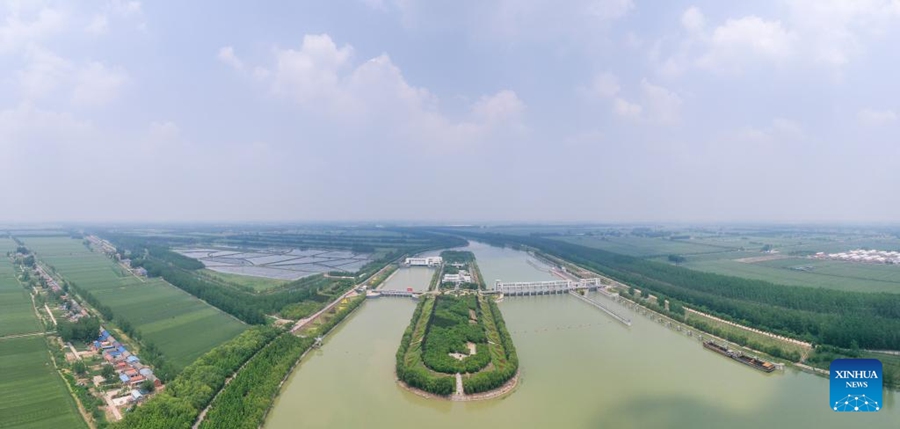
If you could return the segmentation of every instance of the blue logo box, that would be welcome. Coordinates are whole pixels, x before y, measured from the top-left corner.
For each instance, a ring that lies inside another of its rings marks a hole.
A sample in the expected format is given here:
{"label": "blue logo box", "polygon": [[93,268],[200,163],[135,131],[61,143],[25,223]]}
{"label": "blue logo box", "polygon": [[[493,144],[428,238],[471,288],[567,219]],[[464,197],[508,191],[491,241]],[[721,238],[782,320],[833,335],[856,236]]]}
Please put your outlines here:
{"label": "blue logo box", "polygon": [[830,366],[830,408],[837,412],[875,412],[880,410],[883,404],[882,399],[882,363],[876,359],[835,359]]}

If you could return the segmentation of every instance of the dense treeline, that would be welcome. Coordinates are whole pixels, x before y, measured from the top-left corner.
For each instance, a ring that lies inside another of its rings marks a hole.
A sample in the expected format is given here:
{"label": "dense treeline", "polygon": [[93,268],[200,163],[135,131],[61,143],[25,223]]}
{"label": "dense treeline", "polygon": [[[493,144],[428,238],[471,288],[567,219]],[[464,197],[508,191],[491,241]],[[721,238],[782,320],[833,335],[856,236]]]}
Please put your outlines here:
{"label": "dense treeline", "polygon": [[422,362],[422,343],[431,317],[433,313],[435,301],[434,297],[428,296],[421,299],[414,312],[410,324],[404,333],[396,355],[396,373],[399,380],[411,387],[440,396],[446,396],[452,394],[455,388],[455,378],[448,375],[439,375],[428,370]]}
{"label": "dense treeline", "polygon": [[[307,351],[315,341],[312,335],[302,339],[286,332],[252,358],[215,400],[201,426],[203,428],[256,428],[261,424],[278,391],[280,384],[303,353]],[[340,307],[327,321],[316,328],[316,335],[325,335],[365,301],[365,296],[361,295],[353,298],[345,305]]]}
{"label": "dense treeline", "polygon": [[61,319],[57,325],[57,329],[60,336],[64,341],[69,342],[75,341],[84,342],[90,341],[96,339],[98,335],[100,326],[100,321],[95,317],[83,317],[74,323],[66,319]]}
{"label": "dense treeline", "polygon": [[98,311],[105,320],[113,320],[114,315],[111,309],[107,306],[103,304],[98,300],[88,291],[82,288],[74,282],[64,282],[64,285],[68,285],[68,288],[73,290],[86,302],[97,311]]}
{"label": "dense treeline", "polygon": [[677,266],[609,252],[555,240],[531,237],[490,234],[463,233],[467,236],[496,245],[522,245],[533,247],[645,290],[673,297],[688,305],[734,321],[768,331],[809,341],[847,348],[855,341],[861,348],[878,349],[900,349],[900,294],[848,292],[821,288],[786,286],[761,281],[696,271]]}
{"label": "dense treeline", "polygon": [[248,304],[249,293],[228,288],[219,288],[185,270],[158,260],[149,258],[143,261],[143,265],[150,277],[160,277],[175,286],[193,295],[249,324],[265,324],[265,314],[260,309]]}
{"label": "dense treeline", "polygon": [[332,300],[353,286],[353,280],[327,278],[320,275],[296,280],[267,293],[255,293],[231,287],[227,284],[217,283],[212,279],[158,260],[151,256],[142,262],[150,277],[161,277],[168,282],[249,324],[262,324],[266,322],[265,315],[279,313],[281,309],[293,304],[305,301],[324,303]]}
{"label": "dense treeline", "polygon": [[479,372],[463,379],[463,389],[466,394],[471,394],[483,392],[499,388],[517,375],[519,363],[516,350],[499,309],[495,302],[489,299],[482,299],[479,304],[481,308],[491,350],[492,369]]}
{"label": "dense treeline", "polygon": [[259,427],[281,383],[298,359],[314,342],[313,338],[302,338],[286,333],[274,340],[249,361],[213,402],[200,428],[241,428],[254,429]]}
{"label": "dense treeline", "polygon": [[230,376],[258,351],[275,338],[281,331],[275,328],[263,327],[253,327],[233,339],[211,350],[184,369],[180,375],[167,385],[166,389],[132,412],[128,413],[123,420],[113,425],[114,428],[131,429],[156,429],[189,428],[225,383],[226,378]]}
{"label": "dense treeline", "polygon": [[444,263],[451,264],[457,263],[466,264],[475,260],[475,257],[473,253],[469,251],[465,251],[445,250],[440,253]]}
{"label": "dense treeline", "polygon": [[[422,356],[425,366],[437,372],[452,374],[459,373],[473,373],[479,371],[490,363],[491,359],[486,342],[486,338],[480,315],[476,323],[470,323],[470,311],[476,311],[478,307],[476,295],[468,295],[457,298],[443,295],[437,297],[435,307],[428,330],[425,336]],[[453,358],[449,353],[469,354],[468,341],[476,344],[476,354],[460,359]]]}

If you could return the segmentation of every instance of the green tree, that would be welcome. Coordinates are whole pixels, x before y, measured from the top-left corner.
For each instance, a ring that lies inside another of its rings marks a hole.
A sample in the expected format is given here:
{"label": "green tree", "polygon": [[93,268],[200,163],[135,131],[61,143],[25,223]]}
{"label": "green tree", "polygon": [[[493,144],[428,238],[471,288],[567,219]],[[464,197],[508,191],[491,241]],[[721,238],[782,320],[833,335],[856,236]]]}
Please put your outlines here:
{"label": "green tree", "polygon": [[110,365],[103,365],[103,366],[101,370],[101,376],[105,378],[108,381],[112,380],[112,379],[115,375],[115,369]]}

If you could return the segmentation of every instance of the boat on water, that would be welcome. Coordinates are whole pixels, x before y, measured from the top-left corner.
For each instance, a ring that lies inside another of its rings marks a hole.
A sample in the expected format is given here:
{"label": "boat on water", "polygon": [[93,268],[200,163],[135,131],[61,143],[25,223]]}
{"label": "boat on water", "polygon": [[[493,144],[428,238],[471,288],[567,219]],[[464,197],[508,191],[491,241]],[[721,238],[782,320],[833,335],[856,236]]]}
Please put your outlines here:
{"label": "boat on water", "polygon": [[744,354],[739,351],[732,350],[711,340],[703,341],[704,348],[711,350],[717,353],[764,372],[769,373],[773,372],[776,368],[775,364],[750,356]]}

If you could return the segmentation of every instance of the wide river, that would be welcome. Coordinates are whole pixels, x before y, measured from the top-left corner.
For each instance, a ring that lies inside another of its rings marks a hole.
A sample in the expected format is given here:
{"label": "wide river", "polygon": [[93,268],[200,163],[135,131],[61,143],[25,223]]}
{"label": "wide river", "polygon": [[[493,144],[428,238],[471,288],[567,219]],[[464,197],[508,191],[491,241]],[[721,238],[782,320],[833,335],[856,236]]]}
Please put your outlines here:
{"label": "wide river", "polygon": [[[393,372],[397,347],[414,309],[416,302],[402,298],[381,298],[368,301],[329,336],[324,346],[304,359],[286,383],[266,423],[266,428],[583,428],[807,428],[900,428],[900,410],[896,402],[896,392],[886,391],[883,410],[873,413],[836,413],[828,407],[828,379],[788,369],[767,375],[703,349],[699,342],[605,300],[635,322],[630,328],[620,325],[604,313],[568,295],[532,297],[509,297],[499,304],[520,356],[521,380],[516,390],[504,398],[477,402],[458,402],[424,399],[397,386]],[[474,251],[486,282],[555,279],[548,273],[530,265],[526,253],[474,243],[468,249]],[[383,287],[394,289],[426,289],[434,271],[424,268],[400,269]]]}

